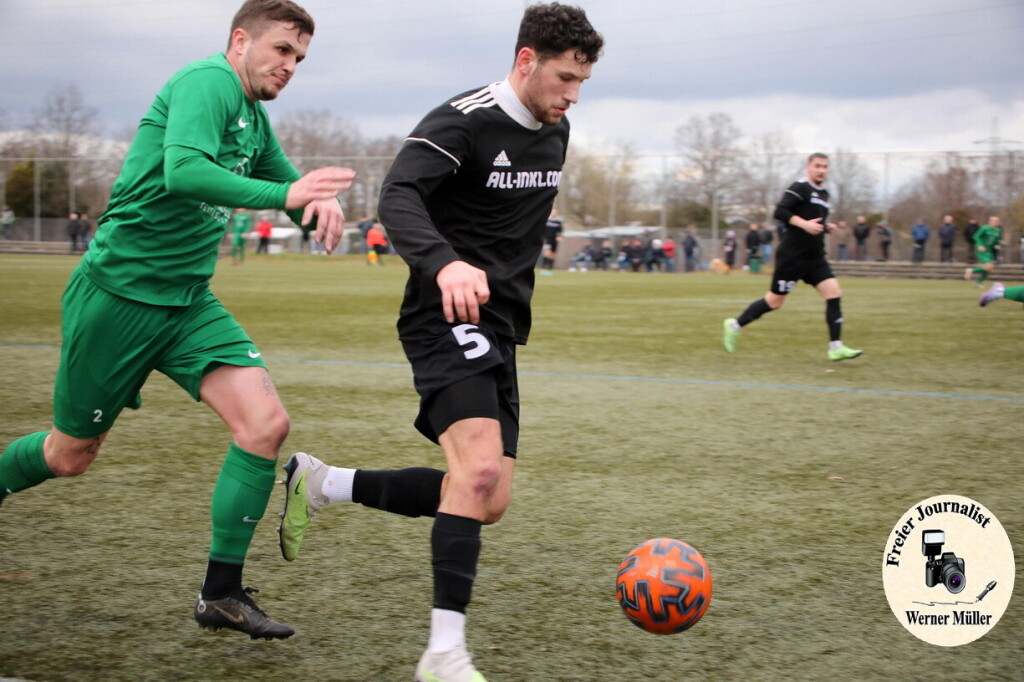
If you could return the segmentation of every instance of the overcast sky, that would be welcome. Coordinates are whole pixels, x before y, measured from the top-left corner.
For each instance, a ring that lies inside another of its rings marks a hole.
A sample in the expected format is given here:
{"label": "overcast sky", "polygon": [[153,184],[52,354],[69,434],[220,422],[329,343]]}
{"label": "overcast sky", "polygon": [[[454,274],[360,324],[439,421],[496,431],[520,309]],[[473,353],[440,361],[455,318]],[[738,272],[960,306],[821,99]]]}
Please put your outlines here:
{"label": "overcast sky", "polygon": [[[746,136],[785,130],[799,150],[972,150],[996,131],[1001,139],[1024,141],[1024,0],[718,0],[580,0],[592,23],[605,37],[606,49],[570,114],[575,141],[595,149],[624,142],[645,153],[672,153],[675,129],[692,116],[728,112]],[[302,3],[318,23],[308,57],[279,99],[267,106],[273,118],[291,110],[323,109],[352,120],[366,136],[404,135],[427,110],[454,94],[505,77],[511,64],[523,0],[308,0]],[[0,0],[0,106],[10,129],[41,106],[47,91],[74,83],[99,112],[106,133],[114,133],[136,123],[166,79],[185,63],[223,50],[238,0]]]}

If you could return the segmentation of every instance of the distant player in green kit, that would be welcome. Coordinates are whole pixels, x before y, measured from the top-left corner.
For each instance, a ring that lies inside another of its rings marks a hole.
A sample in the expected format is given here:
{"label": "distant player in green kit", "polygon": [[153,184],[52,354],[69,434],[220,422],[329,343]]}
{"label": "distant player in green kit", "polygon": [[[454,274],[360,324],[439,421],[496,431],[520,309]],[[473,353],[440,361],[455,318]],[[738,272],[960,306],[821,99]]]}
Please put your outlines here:
{"label": "distant player in green kit", "polygon": [[232,219],[231,230],[232,241],[231,245],[232,265],[243,264],[245,257],[245,235],[251,231],[251,217],[248,213],[241,209],[236,209]]}
{"label": "distant player in green kit", "polygon": [[987,224],[980,227],[975,233],[973,238],[975,245],[975,254],[978,265],[973,268],[965,269],[964,278],[968,280],[974,278],[975,284],[980,286],[988,277],[995,265],[995,247],[1001,239],[1001,218],[997,216],[992,216]]}
{"label": "distant player in green kit", "polygon": [[233,206],[254,209],[288,209],[293,220],[307,225],[316,218],[316,236],[330,251],[340,241],[344,220],[336,194],[350,187],[355,173],[348,168],[321,168],[301,177],[282,152],[261,101],[275,99],[305,56],[315,25],[306,11],[288,0],[247,0],[234,17],[227,51],[187,65],[165,84],[141,122],[91,246],[71,276],[63,298],[62,347],[55,387],[53,429],[15,439],[0,456],[0,499],[58,476],[77,476],[88,468],[122,409],[141,406],[140,389],[153,369],[166,374],[195,398],[208,404],[228,426],[233,438],[211,497],[212,537],[208,568],[193,615],[202,627],[238,629],[254,638],[287,638],[295,631],[261,612],[242,585],[242,567],[257,522],[263,517],[275,479],[276,457],[291,425],[257,347],[208,287]]}

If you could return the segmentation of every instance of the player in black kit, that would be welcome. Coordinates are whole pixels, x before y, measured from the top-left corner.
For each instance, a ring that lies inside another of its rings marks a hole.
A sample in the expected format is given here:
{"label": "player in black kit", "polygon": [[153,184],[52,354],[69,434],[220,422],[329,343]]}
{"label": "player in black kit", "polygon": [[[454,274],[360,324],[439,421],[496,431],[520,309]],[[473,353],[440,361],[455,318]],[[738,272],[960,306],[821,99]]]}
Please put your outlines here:
{"label": "player in black kit", "polygon": [[405,141],[382,186],[378,212],[392,243],[411,269],[398,322],[399,336],[412,367],[421,407],[415,426],[443,449],[448,472],[427,468],[375,471],[335,468],[299,452],[286,464],[288,493],[280,535],[284,558],[294,560],[313,513],[329,502],[350,501],[409,516],[435,516],[431,538],[434,584],[430,640],[415,673],[421,681],[476,682],[483,680],[466,651],[464,625],[481,546],[481,526],[499,521],[510,502],[519,430],[519,403],[514,347],[526,343],[530,329],[534,273],[547,220],[557,193],[569,140],[569,125],[565,115],[598,58],[604,42],[579,8],[553,3],[528,7],[521,23],[513,68],[505,80],[462,93],[428,113]]}
{"label": "player in black kit", "polygon": [[825,257],[824,236],[831,226],[826,222],[830,208],[828,191],[823,186],[829,170],[829,159],[825,154],[815,153],[808,158],[805,177],[795,182],[787,189],[775,210],[774,217],[788,227],[779,247],[770,291],[764,297],[752,302],[739,317],[726,319],[723,324],[723,345],[727,353],[733,353],[741,328],[765,314],[782,306],[786,296],[800,280],[814,286],[826,301],[826,320],[830,337],[828,359],[835,361],[857,358],[863,351],[848,348],[841,342],[841,328],[843,320],[840,303],[842,291]]}

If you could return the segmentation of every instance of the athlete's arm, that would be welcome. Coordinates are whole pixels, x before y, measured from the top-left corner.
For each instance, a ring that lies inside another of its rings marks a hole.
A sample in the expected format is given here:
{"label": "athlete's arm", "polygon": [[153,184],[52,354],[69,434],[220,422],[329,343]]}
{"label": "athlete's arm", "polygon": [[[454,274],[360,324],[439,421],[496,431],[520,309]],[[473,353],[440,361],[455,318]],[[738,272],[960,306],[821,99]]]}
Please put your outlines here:
{"label": "athlete's arm", "polygon": [[164,152],[164,169],[165,185],[168,191],[180,196],[221,206],[255,209],[283,208],[289,188],[289,184],[247,178],[232,172],[218,165],[208,156],[199,150],[181,146],[168,146]]}
{"label": "athlete's arm", "polygon": [[794,183],[785,192],[774,213],[774,218],[786,224],[800,228],[813,235],[820,234],[825,228],[822,224],[823,219],[819,217],[812,220],[807,220],[796,214],[796,208],[807,200],[799,193],[800,183]]}
{"label": "athlete's arm", "polygon": [[396,250],[413,270],[427,278],[434,279],[442,268],[460,258],[451,245],[434,225],[427,207],[427,199],[458,167],[457,161],[427,142],[411,140],[406,141],[396,158],[382,186],[378,210],[380,219]]}

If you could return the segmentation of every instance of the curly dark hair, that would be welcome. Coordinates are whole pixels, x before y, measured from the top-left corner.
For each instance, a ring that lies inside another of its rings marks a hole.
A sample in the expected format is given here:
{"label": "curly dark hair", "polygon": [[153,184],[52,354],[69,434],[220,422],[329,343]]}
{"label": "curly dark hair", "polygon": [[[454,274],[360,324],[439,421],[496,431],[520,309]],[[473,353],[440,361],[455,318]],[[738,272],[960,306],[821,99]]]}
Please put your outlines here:
{"label": "curly dark hair", "polygon": [[523,47],[529,47],[536,51],[541,61],[555,57],[569,50],[574,50],[577,61],[581,63],[595,63],[600,56],[605,39],[591,25],[584,10],[578,7],[553,2],[549,4],[535,4],[526,9],[520,27],[515,51],[517,55]]}
{"label": "curly dark hair", "polygon": [[231,33],[237,28],[242,28],[255,38],[261,35],[269,22],[279,21],[292,24],[299,29],[300,34],[313,35],[315,26],[312,18],[306,10],[290,0],[246,0],[234,16],[231,27]]}

